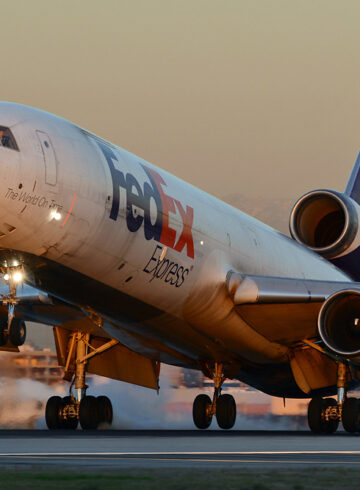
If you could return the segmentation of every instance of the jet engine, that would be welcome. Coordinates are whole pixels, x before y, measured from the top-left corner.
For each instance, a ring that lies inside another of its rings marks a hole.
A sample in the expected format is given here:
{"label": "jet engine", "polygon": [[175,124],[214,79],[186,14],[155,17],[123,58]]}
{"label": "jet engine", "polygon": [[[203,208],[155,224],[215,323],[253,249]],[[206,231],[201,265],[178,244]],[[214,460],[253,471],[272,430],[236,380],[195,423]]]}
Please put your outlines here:
{"label": "jet engine", "polygon": [[290,232],[292,237],[298,242],[304,245],[328,259],[333,259],[344,254],[345,251],[349,252],[348,248],[354,249],[360,242],[359,226],[360,220],[360,206],[351,198],[344,194],[329,190],[316,190],[308,193],[301,197],[295,204],[291,212],[290,219]]}
{"label": "jet engine", "polygon": [[318,327],[320,336],[327,347],[336,354],[347,357],[356,357],[360,355],[360,290],[347,290],[339,291],[330,296],[323,304],[318,317]]}

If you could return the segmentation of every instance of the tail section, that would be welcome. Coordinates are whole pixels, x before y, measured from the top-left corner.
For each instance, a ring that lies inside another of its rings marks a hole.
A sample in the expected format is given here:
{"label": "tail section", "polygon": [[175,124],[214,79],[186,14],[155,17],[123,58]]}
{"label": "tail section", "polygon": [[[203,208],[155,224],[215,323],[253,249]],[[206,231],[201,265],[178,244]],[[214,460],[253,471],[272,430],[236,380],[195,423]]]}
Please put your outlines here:
{"label": "tail section", "polygon": [[345,189],[344,194],[350,197],[360,205],[360,152],[359,152],[350,176]]}

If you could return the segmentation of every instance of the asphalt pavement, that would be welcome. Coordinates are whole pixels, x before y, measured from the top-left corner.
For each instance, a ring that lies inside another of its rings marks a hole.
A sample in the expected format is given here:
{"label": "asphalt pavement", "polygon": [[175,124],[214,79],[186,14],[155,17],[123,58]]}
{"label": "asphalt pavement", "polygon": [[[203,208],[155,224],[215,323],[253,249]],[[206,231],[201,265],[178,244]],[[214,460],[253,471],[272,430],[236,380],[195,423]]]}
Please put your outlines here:
{"label": "asphalt pavement", "polygon": [[55,431],[5,430],[0,432],[0,467],[7,467],[15,465],[25,466],[60,466],[101,468],[106,467],[120,468],[127,467],[201,467],[205,466],[218,467],[257,466],[320,465],[335,465],[360,466],[360,436],[341,432],[326,436],[314,435],[307,431],[243,431],[149,430]]}

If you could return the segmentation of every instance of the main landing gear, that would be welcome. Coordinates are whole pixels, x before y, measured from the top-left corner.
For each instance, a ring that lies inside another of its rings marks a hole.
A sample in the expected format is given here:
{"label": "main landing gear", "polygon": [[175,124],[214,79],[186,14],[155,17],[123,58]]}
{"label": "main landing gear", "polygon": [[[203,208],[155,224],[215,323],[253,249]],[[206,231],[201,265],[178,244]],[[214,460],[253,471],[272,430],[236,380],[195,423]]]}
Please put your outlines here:
{"label": "main landing gear", "polygon": [[360,432],[360,399],[346,397],[346,379],[347,369],[345,364],[338,362],[337,382],[338,394],[337,401],[332,398],[313,398],[310,402],[308,408],[308,423],[311,431],[317,434],[326,434],[335,433],[341,420],[344,428],[348,432]]}
{"label": "main landing gear", "polygon": [[[111,425],[113,417],[113,411],[111,401],[105,396],[94,397],[85,395],[87,387],[85,383],[86,367],[86,363],[89,356],[87,352],[89,344],[89,334],[77,332],[72,335],[65,372],[69,369],[69,365],[75,352],[75,367],[74,380],[70,388],[70,395],[63,398],[56,396],[52,396],[48,401],[46,405],[45,416],[47,427],[52,430],[61,429],[76,429],[79,421],[81,427],[88,430],[97,429],[100,424],[105,423]],[[75,393],[71,390],[74,384]]]}
{"label": "main landing gear", "polygon": [[223,375],[223,365],[220,363],[215,363],[214,370],[208,370],[208,375],[214,380],[214,390],[213,401],[207,394],[201,394],[196,397],[193,404],[193,418],[195,426],[200,429],[207,429],[211,424],[213,416],[216,415],[217,422],[220,428],[225,429],[231,429],[235,423],[236,417],[236,404],[232,395],[228,394],[221,395],[221,388],[225,378]]}
{"label": "main landing gear", "polygon": [[79,403],[73,396],[67,396],[62,398],[58,396],[51,396],[46,405],[45,417],[48,428],[53,430],[60,429],[68,429],[73,430],[77,428],[79,420],[82,429],[91,430],[97,429],[100,424],[105,423],[109,425],[112,423],[113,414],[111,401],[105,396],[93,397],[95,396],[85,396]]}

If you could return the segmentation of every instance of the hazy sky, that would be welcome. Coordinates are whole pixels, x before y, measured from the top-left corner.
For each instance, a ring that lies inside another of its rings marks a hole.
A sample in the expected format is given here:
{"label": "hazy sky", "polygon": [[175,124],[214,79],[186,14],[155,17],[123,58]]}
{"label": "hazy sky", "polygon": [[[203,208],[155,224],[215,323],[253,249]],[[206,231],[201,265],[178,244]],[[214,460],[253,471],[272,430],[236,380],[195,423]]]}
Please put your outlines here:
{"label": "hazy sky", "polygon": [[32,105],[65,117],[217,196],[237,192],[247,195],[282,196],[295,197],[313,188],[323,187],[343,189],[360,145],[360,1],[204,0],[60,0],[0,0],[0,40],[1,44],[0,99]]}

